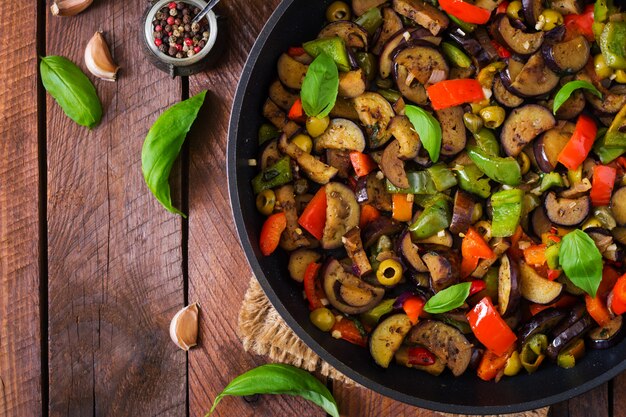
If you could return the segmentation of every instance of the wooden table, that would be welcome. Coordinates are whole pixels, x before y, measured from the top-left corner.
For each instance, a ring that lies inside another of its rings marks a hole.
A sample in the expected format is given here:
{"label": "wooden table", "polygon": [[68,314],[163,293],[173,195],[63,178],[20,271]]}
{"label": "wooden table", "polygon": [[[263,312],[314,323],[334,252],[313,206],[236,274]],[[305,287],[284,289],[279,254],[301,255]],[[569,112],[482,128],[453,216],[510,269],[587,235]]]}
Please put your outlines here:
{"label": "wooden table", "polygon": [[[140,51],[138,36],[140,17],[148,2],[100,0],[81,15],[67,18],[53,17],[44,1],[24,0],[6,5],[0,23],[0,351],[0,416],[203,416],[218,392],[236,375],[265,361],[243,351],[235,331],[238,311],[251,272],[240,247],[231,216],[226,184],[225,155],[229,113],[239,75],[250,47],[279,0],[227,0],[218,7],[219,13],[228,17],[228,50],[219,68],[194,77],[172,80],[149,64]],[[83,47],[97,29],[103,29],[122,70],[117,83],[94,81],[106,111],[101,125],[91,131],[71,123],[37,80],[38,55],[64,55],[83,67]],[[167,213],[150,194],[141,175],[140,150],[148,128],[165,108],[204,89],[209,89],[208,102],[173,173],[173,187],[177,202],[189,216],[188,220]],[[553,407],[553,416],[626,417],[626,375],[585,395]],[[368,390],[331,385],[345,416],[433,416],[437,414],[400,404]],[[241,399],[224,399],[215,416],[323,416],[319,409],[295,397],[265,397],[251,404]],[[202,304],[200,346],[186,354],[172,344],[166,329],[173,314],[191,300]]]}

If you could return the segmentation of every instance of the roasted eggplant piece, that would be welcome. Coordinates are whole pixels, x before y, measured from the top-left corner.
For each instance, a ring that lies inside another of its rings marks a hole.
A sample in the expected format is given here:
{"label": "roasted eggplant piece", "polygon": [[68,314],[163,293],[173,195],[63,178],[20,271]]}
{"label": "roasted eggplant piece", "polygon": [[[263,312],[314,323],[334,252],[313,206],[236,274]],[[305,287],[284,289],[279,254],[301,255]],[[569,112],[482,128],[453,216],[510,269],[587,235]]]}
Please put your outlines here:
{"label": "roasted eggplant piece", "polygon": [[568,328],[581,319],[587,314],[586,307],[584,303],[577,303],[566,311],[566,317],[561,321],[551,330],[550,334],[553,338],[557,336],[563,332]]}
{"label": "roasted eggplant piece", "polygon": [[400,365],[424,371],[432,375],[437,376],[441,374],[445,370],[446,366],[444,361],[437,356],[433,354],[435,359],[434,363],[427,365],[423,364],[411,363],[409,357],[409,352],[412,347],[406,346],[401,346],[396,353],[394,357],[396,362]]}
{"label": "roasted eggplant piece", "polygon": [[287,90],[279,80],[275,80],[270,86],[269,93],[269,98],[284,111],[288,112],[299,97],[299,96]]}
{"label": "roasted eggplant piece", "polygon": [[426,105],[428,102],[428,98],[425,87],[417,81],[415,81],[407,68],[402,66],[396,66],[394,73],[394,77],[399,90],[403,97],[409,101],[421,105]]}
{"label": "roasted eggplant piece", "polygon": [[558,162],[558,156],[569,140],[574,131],[575,127],[574,123],[564,122],[560,122],[556,127],[545,132],[533,144],[534,155],[538,166],[543,172],[548,173],[555,170]]}
{"label": "roasted eggplant piece", "polygon": [[368,311],[379,303],[382,299],[385,293],[384,289],[370,285],[354,275],[347,272],[341,263],[335,259],[330,259],[325,266],[323,273],[323,289],[331,305],[338,310],[347,314],[359,314]]}
{"label": "roasted eggplant piece", "polygon": [[453,246],[454,241],[452,235],[447,230],[443,230],[427,238],[422,239],[414,241],[416,244],[423,245],[432,249],[449,248]]}
{"label": "roasted eggplant piece", "polygon": [[379,210],[386,211],[392,211],[391,195],[386,190],[384,180],[378,178],[377,174],[375,172],[363,177],[359,178],[356,188],[357,201],[360,203],[370,204]]}
{"label": "roasted eggplant piece", "polygon": [[457,256],[451,252],[446,252],[444,255],[436,252],[429,252],[422,255],[422,260],[426,265],[431,276],[431,285],[434,291],[437,292],[457,283],[459,276],[457,265]]}
{"label": "roasted eggplant piece", "polygon": [[341,97],[337,97],[335,104],[333,108],[330,113],[330,117],[337,118],[343,118],[351,120],[358,120],[359,118],[358,114],[356,111],[352,100],[348,100]]}
{"label": "roasted eggplant piece", "polygon": [[615,191],[611,199],[611,211],[616,222],[621,226],[626,226],[626,187],[622,187]]}
{"label": "roasted eggplant piece", "polygon": [[548,346],[546,353],[551,360],[556,360],[559,353],[565,346],[582,337],[594,326],[594,322],[589,315],[585,315],[578,321],[556,336]]}
{"label": "roasted eggplant piece", "polygon": [[531,56],[517,76],[512,79],[510,85],[504,84],[506,88],[515,94],[524,97],[533,97],[542,95],[548,93],[558,85],[560,79],[559,76],[549,69],[545,63],[541,53],[536,53]]}
{"label": "roasted eggplant piece", "polygon": [[353,271],[357,276],[361,277],[372,271],[372,268],[367,255],[363,247],[359,228],[355,227],[349,231],[344,235],[342,240],[348,256],[353,261]]}
{"label": "roasted eggplant piece", "polygon": [[391,121],[388,127],[389,131],[398,142],[400,147],[398,154],[399,158],[404,159],[411,159],[417,156],[421,147],[421,142],[419,136],[415,131],[412,124],[406,116],[396,115]]}
{"label": "roasted eggplant piece", "polygon": [[339,75],[339,83],[338,96],[350,99],[357,97],[364,93],[366,89],[366,80],[364,71],[361,68],[346,72],[341,72]]}
{"label": "roasted eggplant piece", "polygon": [[620,315],[614,318],[604,326],[601,326],[590,331],[587,336],[590,347],[594,349],[606,349],[614,346],[624,338],[625,333],[623,323],[623,317]]}
{"label": "roasted eggplant piece", "polygon": [[585,67],[589,59],[590,53],[590,45],[584,36],[580,35],[564,42],[554,43],[545,43],[542,47],[542,52],[545,62],[550,69],[555,72],[561,74],[574,74]]}
{"label": "roasted eggplant piece", "polygon": [[548,304],[557,298],[561,293],[563,285],[557,282],[548,280],[539,275],[531,266],[527,265],[524,261],[520,261],[520,290],[522,297],[532,302],[540,304]]}
{"label": "roasted eggplant piece", "polygon": [[504,87],[502,80],[502,75],[494,77],[494,83],[492,89],[495,100],[502,105],[506,107],[512,108],[516,108],[523,104],[524,100],[512,93]]}
{"label": "roasted eggplant piece", "polygon": [[522,9],[525,20],[527,24],[534,28],[537,23],[540,16],[544,9],[544,0],[522,0]]}
{"label": "roasted eggplant piece", "polygon": [[621,84],[615,85],[609,89],[605,88],[597,77],[593,66],[587,65],[584,71],[579,72],[576,76],[576,79],[586,81],[592,83],[602,94],[602,100],[590,92],[584,90],[584,94],[587,101],[599,114],[603,116],[612,115],[620,111],[626,104],[626,86]]}
{"label": "roasted eggplant piece", "polygon": [[299,62],[285,53],[283,53],[278,60],[277,66],[279,79],[287,87],[298,90],[301,88],[304,77],[308,69],[308,65],[303,64]]}
{"label": "roasted eggplant piece", "polygon": [[502,316],[508,315],[512,311],[516,309],[519,303],[520,296],[519,281],[519,268],[517,262],[505,254],[500,259],[500,266],[498,272],[498,310]]}
{"label": "roasted eggplant piece", "polygon": [[412,268],[418,272],[428,272],[428,268],[421,258],[418,251],[418,247],[412,242],[411,235],[407,230],[398,241],[398,246],[397,250],[401,255],[405,262]]}
{"label": "roasted eggplant piece", "polygon": [[414,42],[414,46],[410,46],[399,51],[394,58],[395,65],[405,67],[413,79],[417,80],[421,84],[427,86],[433,83],[433,77],[439,81],[444,80],[448,77],[449,67],[444,57],[439,50],[436,49],[434,45],[424,41],[419,40]]}
{"label": "roasted eggplant piece", "polygon": [[261,170],[263,170],[277,162],[282,156],[278,149],[278,140],[274,139],[267,143],[260,155],[260,164]]}
{"label": "roasted eggplant piece", "polygon": [[457,106],[435,111],[435,114],[441,125],[442,131],[442,135],[441,154],[445,156],[450,156],[455,155],[462,151],[465,147],[467,139],[466,135],[466,131],[463,120],[463,116],[464,112],[461,106]]}
{"label": "roasted eggplant piece", "polygon": [[588,196],[584,195],[576,199],[564,198],[558,198],[554,192],[547,193],[544,203],[545,212],[549,220],[556,225],[565,226],[574,226],[580,224],[588,216],[590,208],[590,201]]}
{"label": "roasted eggplant piece", "polygon": [[408,188],[410,184],[404,167],[404,162],[399,158],[400,146],[398,140],[394,140],[385,148],[380,165],[381,170],[387,179],[395,186],[402,189]]}
{"label": "roasted eggplant piece", "polygon": [[392,74],[393,66],[393,59],[395,54],[400,46],[407,43],[407,39],[412,39],[413,35],[417,38],[424,36],[430,32],[422,29],[409,28],[405,30],[402,30],[391,36],[384,46],[379,56],[379,74],[381,78],[386,79]]}
{"label": "roasted eggplant piece", "polygon": [[368,49],[368,35],[367,31],[357,24],[349,21],[342,21],[344,20],[330,23],[323,28],[318,35],[318,38],[326,38],[339,37],[343,39],[347,47],[358,49]]}
{"label": "roasted eggplant piece", "polygon": [[[559,120],[568,120],[576,118],[584,110],[586,103],[584,92],[580,90],[577,90],[572,93],[570,97],[566,100],[556,112],[555,117]],[[548,108],[551,109],[553,108],[554,101],[553,97],[548,103]]]}
{"label": "roasted eggplant piece", "polygon": [[549,233],[553,225],[549,218],[546,216],[545,211],[543,207],[537,207],[533,212],[531,219],[532,226],[532,230],[539,239],[545,233]]}
{"label": "roasted eggplant piece", "polygon": [[497,261],[499,257],[507,251],[511,246],[509,239],[499,237],[491,240],[489,245],[491,246],[495,256],[491,258],[487,259],[482,259],[479,263],[476,269],[472,272],[471,276],[475,278],[483,278],[487,273],[492,265]]}
{"label": "roasted eggplant piece", "polygon": [[306,269],[310,263],[320,261],[321,256],[318,252],[308,249],[301,248],[294,251],[290,254],[288,265],[288,270],[290,274],[291,278],[298,282],[303,282],[304,276]]}
{"label": "roasted eggplant piece", "polygon": [[594,242],[602,256],[610,261],[617,262],[621,260],[622,252],[614,242],[613,236],[609,230],[599,227],[589,227],[584,230]]}
{"label": "roasted eggplant piece", "polygon": [[522,107],[514,109],[507,118],[503,126],[500,136],[500,140],[504,150],[507,155],[516,157],[528,143],[532,141],[540,134],[554,127],[556,122],[553,116],[549,110],[539,105],[533,104],[529,104]]}
{"label": "roasted eggplant piece", "polygon": [[560,322],[567,316],[566,312],[555,308],[548,308],[534,315],[520,330],[518,334],[518,338],[520,341],[520,345],[524,345],[526,341],[536,334],[547,334]]}
{"label": "roasted eggplant piece", "polygon": [[478,0],[473,3],[478,7],[491,11],[495,10],[504,0]]}
{"label": "roasted eggplant piece", "polygon": [[327,199],[326,221],[321,242],[323,249],[334,249],[342,246],[342,237],[350,230],[358,226],[360,214],[360,209],[355,196],[351,189],[341,183],[335,182],[331,182],[325,186],[325,190]]}
{"label": "roasted eggplant piece", "polygon": [[392,236],[399,233],[403,228],[402,224],[398,223],[388,217],[382,216],[368,223],[363,231],[362,240],[366,249],[375,244],[381,236]]}
{"label": "roasted eggplant piece", "polygon": [[263,107],[263,116],[269,120],[275,127],[287,135],[287,137],[290,137],[297,132],[300,128],[297,124],[292,121],[288,119],[287,115],[270,99],[268,98],[265,103]]}
{"label": "roasted eggplant piece", "polygon": [[305,152],[296,145],[288,141],[286,134],[283,134],[279,140],[278,146],[281,151],[297,161],[298,164],[310,179],[320,184],[326,184],[337,174],[338,170],[320,161],[310,154]]}
{"label": "roasted eggplant piece", "polygon": [[412,20],[421,26],[427,29],[436,37],[442,30],[446,29],[449,23],[449,19],[442,11],[423,0],[393,0],[393,7],[396,12]]}
{"label": "roasted eggplant piece", "polygon": [[378,93],[371,92],[367,92],[353,99],[353,101],[360,120],[366,127],[370,147],[377,148],[385,144],[392,137],[387,128],[391,120],[395,114],[389,102]]}
{"label": "roasted eggplant piece", "polygon": [[351,150],[362,152],[366,145],[365,137],[359,126],[355,123],[347,119],[336,118],[331,120],[329,125],[325,132],[315,139],[314,147],[316,153],[320,153],[324,149]]}
{"label": "roasted eggplant piece", "polygon": [[430,320],[425,320],[420,322],[412,328],[406,338],[407,345],[420,345],[425,347],[434,354],[446,363],[446,365],[452,372],[456,376],[463,374],[469,365],[472,355],[472,346],[464,335],[457,329],[441,322]]}
{"label": "roasted eggplant piece", "polygon": [[303,234],[298,232],[299,228],[294,189],[292,185],[284,185],[276,190],[276,198],[286,216],[287,222],[286,228],[281,235],[280,242],[280,247],[287,251],[291,251],[299,248],[308,246],[310,243],[308,238]]}
{"label": "roasted eggplant piece", "polygon": [[474,210],[475,202],[469,194],[459,189],[455,194],[451,224],[450,223],[449,231],[455,234],[466,233],[472,223],[472,217]]}
{"label": "roasted eggplant piece", "polygon": [[344,179],[349,177],[353,167],[350,160],[350,150],[328,149],[326,151],[326,161],[328,165],[332,167],[337,169],[337,177]]}
{"label": "roasted eggplant piece", "polygon": [[356,16],[360,16],[373,7],[377,7],[386,2],[386,0],[352,0],[352,8]]}
{"label": "roasted eggplant piece", "polygon": [[540,49],[544,39],[544,32],[527,33],[520,29],[513,27],[509,18],[506,14],[499,14],[493,24],[492,31],[494,35],[502,44],[506,46],[512,51],[518,54],[525,55],[529,55]]}
{"label": "roasted eggplant piece", "polygon": [[372,49],[371,52],[376,55],[380,55],[386,43],[397,33],[403,29],[403,24],[401,19],[393,9],[389,7],[386,7],[382,9],[383,23],[376,43]]}
{"label": "roasted eggplant piece", "polygon": [[395,314],[385,319],[375,328],[370,337],[369,346],[372,357],[377,364],[384,368],[388,367],[396,352],[400,347],[406,335],[411,329],[412,325],[410,320],[406,314]]}

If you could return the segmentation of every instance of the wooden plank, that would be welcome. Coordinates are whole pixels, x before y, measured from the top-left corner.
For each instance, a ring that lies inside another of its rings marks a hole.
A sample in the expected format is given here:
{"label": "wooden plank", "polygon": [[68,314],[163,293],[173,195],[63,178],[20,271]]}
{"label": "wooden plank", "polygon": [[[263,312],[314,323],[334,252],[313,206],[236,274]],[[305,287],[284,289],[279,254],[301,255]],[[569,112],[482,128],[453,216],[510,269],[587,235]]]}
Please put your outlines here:
{"label": "wooden plank", "polygon": [[574,398],[570,399],[568,403],[569,412],[568,417],[587,417],[591,416],[596,417],[609,417],[608,383],[606,383],[586,393]]}
{"label": "wooden plank", "polygon": [[612,403],[611,405],[613,413],[612,413],[611,417],[626,417],[626,373],[622,373],[612,380],[611,386],[613,390],[612,393]]}
{"label": "wooden plank", "polygon": [[[244,352],[236,333],[237,316],[251,273],[237,237],[231,214],[226,177],[225,155],[229,115],[236,86],[245,60],[254,40],[279,0],[261,1],[232,0],[218,5],[218,14],[229,16],[227,24],[229,37],[226,41],[227,50],[218,69],[190,78],[190,95],[207,88],[214,91],[207,96],[208,102],[199,118],[200,124],[190,139],[189,208],[189,300],[200,302],[202,306],[201,335],[203,342],[189,353],[189,386],[190,416],[204,415],[215,397],[232,378],[250,368],[265,362],[263,358]],[[251,404],[240,398],[225,398],[214,415],[225,416],[325,416],[320,409],[299,398],[268,395]]]}
{"label": "wooden plank", "polygon": [[0,110],[0,166],[0,416],[28,417],[41,415],[41,344],[39,304],[39,284],[40,268],[38,196],[39,192],[37,90],[37,58],[36,43],[37,17],[33,10],[37,10],[37,1],[27,0],[12,6],[12,11],[0,20],[0,33],[10,33],[10,44],[3,41],[3,46],[0,50]]}
{"label": "wooden plank", "polygon": [[360,386],[350,386],[333,382],[333,393],[339,405],[342,416],[376,417],[381,416],[398,416],[427,417],[442,417],[443,414],[436,412],[415,407],[399,402],[370,390]]}
{"label": "wooden plank", "polygon": [[49,97],[47,103],[49,290],[49,340],[50,394],[49,411],[51,416],[108,416],[116,415],[153,416],[157,415],[184,416],[186,412],[186,355],[168,339],[169,320],[184,303],[183,263],[181,242],[182,220],[166,212],[151,195],[144,182],[141,170],[141,147],[148,129],[162,111],[182,98],[182,85],[150,65],[139,49],[137,34],[146,2],[133,1],[97,2],[82,14],[69,18],[49,17],[46,29],[48,54],[66,55],[84,69],[83,48],[96,29],[102,29],[122,70],[117,83],[94,81],[106,113],[101,125],[91,131],[72,123]]}

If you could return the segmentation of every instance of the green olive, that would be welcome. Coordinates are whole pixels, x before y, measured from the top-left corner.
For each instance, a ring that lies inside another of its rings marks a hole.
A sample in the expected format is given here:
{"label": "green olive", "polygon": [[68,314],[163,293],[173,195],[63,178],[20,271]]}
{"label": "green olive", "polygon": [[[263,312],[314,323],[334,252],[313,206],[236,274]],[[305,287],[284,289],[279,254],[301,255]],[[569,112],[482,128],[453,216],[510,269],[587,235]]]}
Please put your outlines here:
{"label": "green olive", "polygon": [[315,117],[311,117],[307,118],[306,123],[306,127],[307,131],[311,137],[317,137],[323,134],[327,128],[330,122],[330,120],[328,116],[321,118]]}
{"label": "green olive", "polygon": [[559,26],[563,25],[564,20],[562,15],[558,11],[551,9],[544,9],[538,19],[539,25],[542,25],[541,30],[545,31],[549,31]]}
{"label": "green olive", "polygon": [[378,278],[379,283],[385,286],[392,286],[396,284],[401,280],[403,271],[402,266],[399,262],[393,259],[387,259],[381,262],[376,272],[377,280]]}
{"label": "green olive", "polygon": [[608,66],[602,54],[597,54],[593,60],[594,64],[594,68],[597,76],[601,79],[605,79],[609,78],[614,74],[614,70]]}
{"label": "green olive", "polygon": [[502,107],[498,106],[489,106],[482,108],[479,112],[480,117],[483,119],[485,127],[492,129],[499,127],[504,121],[505,117],[505,111]]}
{"label": "green olive", "polygon": [[271,215],[274,209],[276,202],[276,196],[273,190],[267,189],[258,194],[256,198],[256,206],[259,212],[267,216]]}
{"label": "green olive", "polygon": [[474,133],[478,133],[482,129],[483,125],[483,121],[481,117],[473,113],[469,112],[464,114],[463,119],[465,126],[470,132]]}
{"label": "green olive", "polygon": [[521,14],[520,13],[522,10],[522,5],[521,1],[516,0],[509,3],[506,9],[506,13],[509,18],[516,20],[522,20]]}
{"label": "green olive", "polygon": [[310,153],[312,149],[313,145],[311,137],[305,134],[298,134],[291,142],[297,146],[306,153]]}
{"label": "green olive", "polygon": [[482,218],[483,212],[483,207],[481,203],[475,203],[473,211],[472,210],[471,223],[473,224],[477,222]]}
{"label": "green olive", "polygon": [[325,307],[321,307],[314,310],[310,313],[310,319],[313,324],[321,330],[326,332],[330,331],[333,327],[335,323],[335,317],[333,313],[329,309]]}
{"label": "green olive", "polygon": [[619,83],[624,84],[626,83],[626,71],[621,69],[619,69],[615,71],[615,81]]}
{"label": "green olive", "polygon": [[350,6],[346,3],[342,1],[335,1],[327,8],[326,13],[326,17],[329,22],[333,22],[343,20],[350,20],[351,14]]}
{"label": "green olive", "polygon": [[530,158],[528,156],[525,152],[521,152],[518,157],[518,162],[520,166],[520,170],[522,175],[524,175],[530,170],[531,164]]}

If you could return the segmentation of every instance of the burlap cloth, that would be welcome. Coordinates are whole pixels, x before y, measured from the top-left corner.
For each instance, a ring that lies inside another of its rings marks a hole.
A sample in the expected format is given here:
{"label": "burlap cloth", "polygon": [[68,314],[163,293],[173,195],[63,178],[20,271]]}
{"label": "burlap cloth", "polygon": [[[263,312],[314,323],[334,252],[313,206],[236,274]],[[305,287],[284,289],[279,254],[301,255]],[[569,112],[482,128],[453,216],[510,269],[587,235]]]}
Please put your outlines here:
{"label": "burlap cloth", "polygon": [[[259,355],[266,356],[273,362],[287,363],[311,371],[318,371],[323,375],[341,383],[352,385],[358,385],[357,383],[342,374],[325,362],[301,341],[282,319],[269,301],[257,280],[253,277],[250,281],[239,315],[238,332],[245,350]],[[512,417],[547,417],[549,408],[536,410],[505,416]],[[448,417],[464,417],[459,415],[439,413],[432,414]]]}

